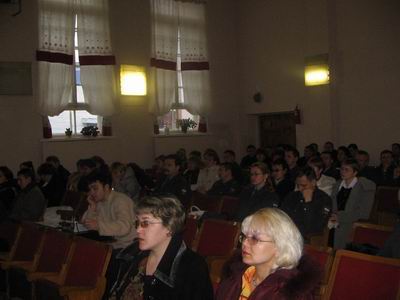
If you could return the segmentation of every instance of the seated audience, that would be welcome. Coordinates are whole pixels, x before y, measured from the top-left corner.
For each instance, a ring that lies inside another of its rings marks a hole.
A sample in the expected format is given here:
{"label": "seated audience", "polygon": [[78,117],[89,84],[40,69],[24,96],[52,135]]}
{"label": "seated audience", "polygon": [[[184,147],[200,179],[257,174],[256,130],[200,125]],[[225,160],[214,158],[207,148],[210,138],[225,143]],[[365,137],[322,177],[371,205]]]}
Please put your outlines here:
{"label": "seated audience", "polygon": [[293,191],[295,187],[295,183],[288,178],[287,174],[288,170],[288,166],[285,160],[283,159],[278,159],[280,160],[275,160],[272,165],[272,181],[275,192],[279,195],[280,203],[283,201],[287,194],[288,194]]}
{"label": "seated audience", "polygon": [[154,182],[156,182],[161,178],[163,177],[164,173],[164,165],[165,155],[161,155],[155,158],[155,163],[152,168],[152,177]]}
{"label": "seated audience", "polygon": [[303,255],[303,242],[300,232],[292,221],[283,211],[273,208],[266,208],[258,211],[244,220],[242,224],[242,232],[240,237],[241,245],[242,263],[229,266],[231,271],[227,278],[221,282],[216,294],[216,300],[233,300],[252,299],[256,300],[267,299],[313,299],[315,291],[321,279],[321,270],[314,261]]}
{"label": "seated audience", "polygon": [[176,153],[176,154],[181,162],[182,162],[181,170],[182,172],[187,169],[187,165],[188,161],[186,154],[186,150],[184,148],[180,148]]}
{"label": "seated audience", "polygon": [[337,225],[334,235],[334,245],[335,249],[344,248],[349,240],[349,235],[352,228],[352,224],[360,219],[369,219],[374,199],[376,186],[373,182],[363,177],[357,178],[359,167],[355,159],[347,159],[342,163],[341,170],[341,180],[337,182],[334,188],[332,196],[333,202],[333,213],[329,221]]}
{"label": "seated audience", "polygon": [[267,164],[268,166],[270,165],[270,161],[266,151],[264,149],[260,148],[259,147],[256,151],[256,156],[257,162],[261,162]]}
{"label": "seated audience", "polygon": [[393,155],[391,151],[389,150],[385,150],[380,153],[380,162],[381,162],[379,166],[375,168],[375,182],[377,186],[390,186],[393,180],[393,174],[394,168]]}
{"label": "seated audience", "polygon": [[359,166],[360,170],[359,169],[358,177],[364,177],[370,180],[375,181],[375,170],[373,167],[369,166],[369,160],[370,158],[368,152],[361,150],[359,150],[355,158]]}
{"label": "seated audience", "polygon": [[336,183],[336,179],[332,177],[322,174],[324,165],[320,157],[313,157],[308,161],[308,165],[313,169],[316,175],[317,185],[318,189],[324,192],[330,196],[332,195],[333,188]]}
{"label": "seated audience", "polygon": [[76,171],[70,174],[70,175],[67,182],[66,189],[66,190],[71,191],[78,191],[78,184],[80,179],[82,175],[80,171],[82,162],[83,162],[83,159],[79,159],[76,163]]}
{"label": "seated audience", "polygon": [[400,164],[400,144],[398,143],[393,143],[391,146],[393,159],[395,164]]}
{"label": "seated audience", "polygon": [[33,171],[27,168],[22,168],[17,174],[17,181],[19,186],[21,190],[17,197],[15,204],[11,213],[10,218],[21,221],[40,221],[44,214],[47,204],[47,202],[39,187],[37,185],[35,181],[35,177]]}
{"label": "seated audience", "polygon": [[241,161],[240,166],[243,169],[249,169],[251,165],[257,161],[256,154],[256,147],[253,145],[248,145],[246,149],[247,155],[243,157]]}
{"label": "seated audience", "polygon": [[47,201],[47,207],[59,206],[62,200],[63,196],[65,192],[65,187],[64,183],[61,178],[56,176],[56,170],[53,165],[48,163],[43,163],[45,164],[40,165],[38,169],[39,183],[40,188]]}
{"label": "seated audience", "polygon": [[321,153],[321,158],[323,162],[324,168],[322,173],[323,175],[332,177],[336,179],[337,181],[340,177],[340,172],[338,168],[336,166],[332,152],[329,152],[325,151]]}
{"label": "seated audience", "polygon": [[[89,189],[88,186],[87,178],[91,172],[92,172],[97,169],[98,170],[99,170],[97,166],[95,161],[91,159],[83,159],[80,161],[79,168],[79,175],[80,173],[79,179],[77,183],[77,191],[83,192],[87,193]],[[106,171],[100,171],[103,172],[108,172]],[[104,169],[106,168],[101,168]]]}
{"label": "seated audience", "polygon": [[351,143],[353,144],[349,144],[347,147],[350,153],[350,157],[355,159],[358,152],[358,148],[357,144]]}
{"label": "seated audience", "polygon": [[37,181],[36,178],[36,174],[35,169],[33,165],[33,162],[31,161],[25,161],[21,163],[19,167],[21,171],[23,169],[27,169],[31,170],[34,177],[33,178],[35,182]]}
{"label": "seated audience", "polygon": [[234,179],[235,179],[241,184],[243,183],[244,179],[243,173],[241,168],[237,162],[236,161],[236,155],[234,151],[232,150],[226,150],[223,155],[224,161],[224,162],[232,164],[233,170],[232,169]]}
{"label": "seated audience", "polygon": [[297,177],[297,174],[299,170],[299,168],[297,164],[297,162],[299,158],[299,153],[297,149],[293,147],[292,147],[285,149],[285,160],[287,163],[289,168],[288,172],[288,176],[290,180],[295,181]]}
{"label": "seated audience", "polygon": [[82,223],[90,230],[96,231],[102,236],[110,236],[114,238],[112,245],[114,249],[120,249],[130,245],[135,237],[134,220],[134,206],[132,201],[129,197],[122,193],[118,192],[112,190],[111,185],[112,180],[110,174],[97,170],[89,174],[87,178],[89,189],[87,200],[89,204],[88,208],[82,218]]}
{"label": "seated audience", "polygon": [[14,179],[13,173],[8,167],[4,166],[0,166],[0,209],[1,207],[0,216],[0,220],[2,220],[9,215],[14,204],[15,199],[18,191],[18,187]]}
{"label": "seated audience", "polygon": [[308,240],[311,235],[321,235],[327,226],[332,209],[332,199],[324,192],[317,187],[317,181],[315,171],[310,167],[305,167],[299,171],[296,182],[298,190],[291,193],[285,198],[280,208],[287,213],[292,219],[299,229],[304,239]]}
{"label": "seated audience", "polygon": [[140,186],[136,177],[134,171],[131,167],[126,165],[119,162],[114,162],[111,166],[112,182],[112,186],[115,191],[126,194],[131,199],[136,203],[138,199],[140,194]]}
{"label": "seated audience", "polygon": [[195,156],[189,157],[187,169],[185,170],[183,174],[186,179],[191,186],[193,185],[197,185],[197,182],[200,170],[203,165],[201,159]]}
{"label": "seated audience", "polygon": [[62,182],[64,186],[64,188],[66,187],[70,173],[65,167],[61,165],[59,158],[56,156],[48,156],[46,159],[46,163],[48,163],[52,165],[55,169],[56,170],[55,177],[56,177],[58,182]]}
{"label": "seated audience", "polygon": [[187,247],[182,239],[182,232],[184,228],[185,214],[182,205],[176,199],[167,197],[147,197],[140,201],[137,208],[137,215],[136,228],[138,239],[132,246],[119,255],[120,265],[119,277],[111,290],[109,299],[163,299],[186,300],[190,299],[213,300],[213,290],[209,276],[208,268],[204,259]]}
{"label": "seated audience", "polygon": [[100,171],[106,173],[104,172],[109,172],[109,168],[104,159],[101,157],[97,155],[95,155],[90,158],[95,164],[95,168]]}
{"label": "seated audience", "polygon": [[304,149],[304,156],[299,159],[297,163],[297,164],[300,168],[306,166],[310,158],[311,158],[317,155],[317,151],[313,145],[314,144],[309,144],[311,145],[307,145]]}
{"label": "seated audience", "polygon": [[172,195],[178,198],[182,203],[185,207],[189,204],[191,197],[191,192],[189,184],[185,178],[180,172],[181,163],[179,159],[175,154],[166,156],[164,164],[165,174],[164,178],[157,183],[154,192],[156,194],[168,195]]}
{"label": "seated audience", "polygon": [[270,174],[268,166],[262,163],[257,162],[252,165],[250,169],[250,179],[251,183],[248,187],[244,188],[239,197],[240,198],[238,210],[235,218],[237,221],[241,221],[248,216],[252,214],[258,210],[262,208],[269,207],[279,207],[279,198],[277,194],[272,191],[272,185],[269,178]]}
{"label": "seated audience", "polygon": [[240,192],[240,186],[238,182],[234,179],[233,174],[233,165],[230,163],[224,163],[219,166],[219,176],[220,180],[216,181],[211,188],[207,193],[208,195],[213,196],[237,196]]}
{"label": "seated audience", "polygon": [[347,160],[347,159],[351,158],[351,154],[347,147],[345,146],[341,146],[338,148],[337,155],[337,163],[336,161],[337,167],[340,167],[343,161]]}
{"label": "seated audience", "polygon": [[219,166],[219,158],[217,153],[213,149],[209,149],[204,152],[204,161],[205,167],[200,170],[197,182],[196,192],[197,191],[201,193],[206,193],[218,179]]}

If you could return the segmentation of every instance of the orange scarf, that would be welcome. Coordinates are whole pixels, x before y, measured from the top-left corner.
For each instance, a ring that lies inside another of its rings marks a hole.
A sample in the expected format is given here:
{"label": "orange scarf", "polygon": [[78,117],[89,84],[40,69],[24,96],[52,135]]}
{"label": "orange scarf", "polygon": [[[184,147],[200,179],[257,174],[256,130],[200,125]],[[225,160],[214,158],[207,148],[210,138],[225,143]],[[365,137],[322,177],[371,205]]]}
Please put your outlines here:
{"label": "orange scarf", "polygon": [[252,266],[248,267],[242,276],[242,290],[238,300],[247,300],[254,289],[252,282],[255,274],[255,266]]}

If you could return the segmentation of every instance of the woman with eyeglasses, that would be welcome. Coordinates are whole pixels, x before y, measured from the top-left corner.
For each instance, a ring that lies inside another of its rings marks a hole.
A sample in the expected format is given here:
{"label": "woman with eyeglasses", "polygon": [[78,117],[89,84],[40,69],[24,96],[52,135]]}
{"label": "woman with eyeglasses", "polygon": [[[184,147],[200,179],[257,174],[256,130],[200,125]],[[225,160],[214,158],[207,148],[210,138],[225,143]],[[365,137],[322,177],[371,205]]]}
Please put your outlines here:
{"label": "woman with eyeglasses", "polygon": [[268,167],[265,163],[257,162],[251,165],[250,170],[250,180],[251,184],[245,188],[244,188],[239,197],[239,206],[236,215],[236,221],[242,221],[246,217],[252,214],[258,210],[262,208],[269,207],[278,207],[279,203],[279,198],[277,194],[273,190],[270,178],[270,172]]}
{"label": "woman with eyeglasses", "polygon": [[120,262],[120,270],[118,279],[111,289],[110,294],[110,299],[126,299],[133,300],[137,299],[182,300],[190,299],[199,300],[213,299],[213,291],[206,263],[203,258],[188,248],[182,240],[182,235],[185,219],[185,213],[179,200],[171,197],[153,197],[141,199],[136,207],[137,217],[136,224],[137,240],[130,248],[120,253],[117,257]]}
{"label": "woman with eyeglasses", "polygon": [[303,247],[303,239],[296,226],[287,214],[277,208],[266,208],[260,210],[244,219],[240,238],[242,263],[234,267],[228,277],[221,282],[216,295],[216,300],[241,300],[250,299],[254,300],[269,299],[313,299],[313,292],[317,287],[321,277],[321,271],[317,264],[306,257],[302,257]]}

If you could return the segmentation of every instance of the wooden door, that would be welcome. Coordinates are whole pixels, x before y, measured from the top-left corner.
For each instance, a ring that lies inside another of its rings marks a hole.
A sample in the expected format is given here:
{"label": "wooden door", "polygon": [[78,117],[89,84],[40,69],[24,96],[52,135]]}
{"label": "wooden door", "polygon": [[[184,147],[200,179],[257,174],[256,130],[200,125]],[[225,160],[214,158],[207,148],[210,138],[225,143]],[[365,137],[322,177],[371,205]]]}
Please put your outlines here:
{"label": "wooden door", "polygon": [[289,112],[287,113],[276,113],[264,115],[259,115],[259,130],[260,146],[263,148],[268,148],[277,146],[279,144],[288,144],[296,146],[296,129],[295,118],[293,112]]}

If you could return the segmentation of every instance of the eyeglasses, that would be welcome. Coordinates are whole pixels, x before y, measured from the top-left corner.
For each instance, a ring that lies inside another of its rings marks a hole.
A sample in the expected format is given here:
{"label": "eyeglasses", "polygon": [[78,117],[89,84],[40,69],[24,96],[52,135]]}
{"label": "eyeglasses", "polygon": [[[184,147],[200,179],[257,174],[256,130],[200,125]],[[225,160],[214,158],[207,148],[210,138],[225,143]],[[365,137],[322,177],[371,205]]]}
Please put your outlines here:
{"label": "eyeglasses", "polygon": [[140,227],[139,226],[142,228],[147,228],[150,226],[148,225],[156,224],[160,224],[163,222],[159,221],[147,221],[149,220],[140,221],[136,220],[135,223],[135,227],[136,229]]}
{"label": "eyeglasses", "polygon": [[239,242],[243,244],[246,239],[251,246],[256,245],[259,243],[264,242],[268,242],[273,243],[275,242],[271,240],[265,241],[266,240],[261,240],[253,236],[247,236],[243,233],[242,232],[239,236]]}

